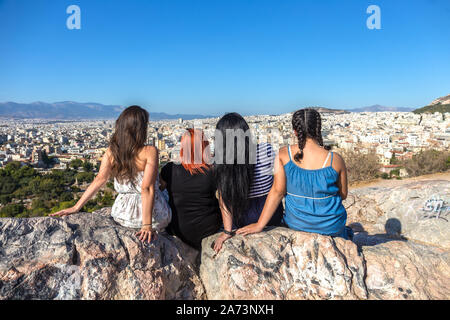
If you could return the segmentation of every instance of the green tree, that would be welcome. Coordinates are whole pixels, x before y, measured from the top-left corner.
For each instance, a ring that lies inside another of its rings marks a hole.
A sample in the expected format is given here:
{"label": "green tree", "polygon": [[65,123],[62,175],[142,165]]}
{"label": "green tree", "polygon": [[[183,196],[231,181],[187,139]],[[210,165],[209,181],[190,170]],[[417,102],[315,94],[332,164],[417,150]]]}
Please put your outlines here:
{"label": "green tree", "polygon": [[398,164],[398,161],[395,155],[395,153],[392,153],[391,160],[390,158],[390,163],[391,165],[395,165]]}
{"label": "green tree", "polygon": [[73,159],[70,163],[70,167],[76,170],[78,170],[78,168],[82,167],[83,163],[82,160],[78,159]]}
{"label": "green tree", "polygon": [[76,179],[77,179],[79,183],[91,183],[95,177],[95,174],[92,172],[81,172],[76,175]]}
{"label": "green tree", "polygon": [[9,163],[5,166],[4,170],[9,173],[19,170],[21,167],[22,166],[20,162],[16,161],[14,161]]}
{"label": "green tree", "polygon": [[93,170],[93,166],[92,163],[88,162],[90,161],[85,160],[82,165],[83,168],[85,172],[91,172]]}
{"label": "green tree", "polygon": [[399,176],[400,174],[400,169],[394,169],[390,171],[390,174],[391,178],[393,176]]}
{"label": "green tree", "polygon": [[71,192],[65,192],[61,193],[61,194],[59,198],[59,202],[60,201],[64,202],[73,200],[73,196]]}
{"label": "green tree", "polygon": [[11,200],[12,199],[11,196],[7,195],[0,195],[0,204],[4,205],[8,204]]}
{"label": "green tree", "polygon": [[389,179],[390,177],[388,173],[384,172],[381,174],[381,178],[384,179]]}
{"label": "green tree", "polygon": [[7,205],[0,210],[0,217],[14,217],[24,212],[25,208],[23,205],[24,204],[10,204],[8,205]]}
{"label": "green tree", "polygon": [[440,172],[445,172],[450,168],[449,164],[450,152],[444,152],[431,149],[429,150],[424,150],[419,153],[414,155],[411,159],[404,161],[403,164],[407,171],[410,176],[416,176],[435,173]]}

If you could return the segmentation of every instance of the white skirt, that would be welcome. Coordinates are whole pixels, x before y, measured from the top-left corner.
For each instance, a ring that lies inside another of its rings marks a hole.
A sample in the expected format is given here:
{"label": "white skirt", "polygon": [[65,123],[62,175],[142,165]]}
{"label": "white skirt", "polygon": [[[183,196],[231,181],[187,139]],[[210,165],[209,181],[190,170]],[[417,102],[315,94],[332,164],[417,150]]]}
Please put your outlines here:
{"label": "white skirt", "polygon": [[[136,192],[136,193],[131,192],[129,193],[119,193],[112,208],[111,215],[116,222],[123,226],[136,229],[140,229],[142,225],[142,203],[141,194]],[[155,188],[155,196],[152,217],[152,226],[154,230],[161,231],[168,226],[171,220],[172,216],[171,208],[170,207],[159,188]]]}

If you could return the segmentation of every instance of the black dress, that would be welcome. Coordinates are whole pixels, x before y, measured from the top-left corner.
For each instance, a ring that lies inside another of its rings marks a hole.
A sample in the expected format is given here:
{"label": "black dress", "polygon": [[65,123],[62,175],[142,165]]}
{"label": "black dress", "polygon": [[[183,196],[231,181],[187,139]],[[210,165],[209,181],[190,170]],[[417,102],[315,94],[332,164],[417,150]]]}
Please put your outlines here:
{"label": "black dress", "polygon": [[182,240],[193,247],[199,249],[203,238],[209,236],[218,232],[222,222],[218,201],[215,195],[216,189],[212,174],[212,170],[207,170],[205,174],[200,173],[191,175],[183,166],[169,162],[161,169],[161,177],[167,184],[167,188],[169,195],[169,204],[172,210],[172,220],[167,229],[168,232],[176,235]]}

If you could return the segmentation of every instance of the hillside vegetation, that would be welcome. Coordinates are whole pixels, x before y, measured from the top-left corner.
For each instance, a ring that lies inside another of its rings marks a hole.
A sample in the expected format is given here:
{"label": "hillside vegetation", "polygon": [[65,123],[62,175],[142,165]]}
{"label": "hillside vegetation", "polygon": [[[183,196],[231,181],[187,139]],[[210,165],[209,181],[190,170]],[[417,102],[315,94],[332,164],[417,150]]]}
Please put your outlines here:
{"label": "hillside vegetation", "polygon": [[[8,163],[4,168],[0,169],[0,217],[24,217],[43,216],[53,212],[73,206],[77,201],[82,191],[80,187],[89,183],[94,179],[95,175],[92,165],[88,162],[83,162],[80,160],[73,160],[68,169],[64,170],[54,170],[46,174],[40,173],[30,166],[15,162]],[[82,210],[90,212],[112,204],[114,200],[113,193],[113,187],[110,182],[106,188],[97,194],[96,198],[88,202]]]}
{"label": "hillside vegetation", "polygon": [[[450,152],[439,151],[431,149],[427,149],[416,154],[410,159],[401,161],[399,160],[394,160],[390,163],[398,165],[406,169],[410,178],[434,173],[441,173],[450,170]],[[380,172],[381,165],[378,160],[378,156],[373,152],[367,154],[353,150],[346,151],[342,151],[341,154],[345,160],[348,172],[348,180],[350,183],[361,182],[379,178],[382,178],[386,179],[391,178],[391,175]],[[396,176],[398,176],[398,169],[391,172]]]}
{"label": "hillside vegetation", "polygon": [[440,104],[435,104],[426,106],[415,110],[413,112],[417,114],[424,113],[433,113],[437,112],[444,113],[449,112],[450,114],[450,104],[442,104],[438,103]]}

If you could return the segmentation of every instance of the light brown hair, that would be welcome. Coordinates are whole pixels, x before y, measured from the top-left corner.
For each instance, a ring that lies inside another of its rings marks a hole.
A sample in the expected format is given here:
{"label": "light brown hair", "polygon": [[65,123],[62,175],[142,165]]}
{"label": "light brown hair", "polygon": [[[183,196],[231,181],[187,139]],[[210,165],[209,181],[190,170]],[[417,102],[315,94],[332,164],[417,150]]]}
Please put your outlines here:
{"label": "light brown hair", "polygon": [[112,165],[112,176],[122,183],[128,181],[134,183],[136,177],[138,173],[138,169],[136,163],[136,159],[142,148],[146,145],[147,139],[147,133],[149,118],[149,113],[144,109],[138,106],[130,106],[121,113],[115,124],[115,131],[110,140],[110,150],[113,158]]}

